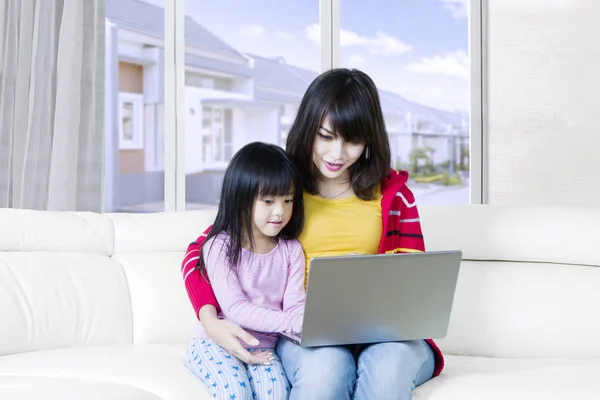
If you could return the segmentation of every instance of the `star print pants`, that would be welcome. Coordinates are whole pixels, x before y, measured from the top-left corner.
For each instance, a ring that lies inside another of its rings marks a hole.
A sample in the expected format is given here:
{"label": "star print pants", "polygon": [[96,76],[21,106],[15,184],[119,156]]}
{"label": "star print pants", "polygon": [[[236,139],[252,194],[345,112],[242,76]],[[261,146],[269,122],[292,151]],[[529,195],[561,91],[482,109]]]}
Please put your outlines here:
{"label": "star print pants", "polygon": [[[188,347],[186,364],[188,368],[200,379],[205,383],[212,397],[218,400],[287,400],[289,395],[290,386],[279,358],[273,350],[274,359],[270,366],[258,365],[247,365],[233,356],[229,355],[224,349],[208,338],[193,338]],[[248,349],[252,351],[259,351],[263,349]]]}

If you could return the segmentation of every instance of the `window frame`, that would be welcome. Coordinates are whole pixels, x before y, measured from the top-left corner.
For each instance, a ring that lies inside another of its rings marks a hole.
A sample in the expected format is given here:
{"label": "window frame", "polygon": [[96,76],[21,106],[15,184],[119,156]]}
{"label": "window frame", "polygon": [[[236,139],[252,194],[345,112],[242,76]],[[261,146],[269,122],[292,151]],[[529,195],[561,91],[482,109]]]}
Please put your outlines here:
{"label": "window frame", "polygon": [[[165,64],[165,211],[185,211],[185,117],[186,113],[185,96],[185,44],[184,35],[185,13],[185,0],[166,0],[165,9],[165,34],[164,38]],[[487,8],[485,0],[469,0],[469,18],[470,100],[469,127],[470,135],[469,141],[470,153],[470,204],[487,204],[487,149],[486,130],[487,122],[486,53],[485,49]],[[319,4],[321,37],[321,72],[340,66],[341,0],[318,0]]]}
{"label": "window frame", "polygon": [[[118,117],[119,150],[144,150],[144,94],[127,92],[119,92]],[[125,103],[130,103],[133,105],[132,116],[133,140],[128,140],[124,139],[123,122],[123,107]]]}
{"label": "window frame", "polygon": [[[203,159],[204,170],[219,171],[225,170],[233,155],[232,153],[228,160],[225,156],[227,146],[233,148],[233,140],[227,142],[225,139],[226,135],[225,131],[227,128],[226,120],[227,110],[233,114],[234,110],[231,108],[223,106],[209,106],[202,106],[203,131],[202,133],[204,137],[204,117],[205,108],[209,108],[211,111],[210,126],[210,137],[211,149],[207,154],[212,154],[213,158],[209,160]],[[221,121],[218,127],[215,124],[215,111],[219,111],[221,115]],[[220,140],[217,140],[216,135],[216,130],[219,126],[222,130],[222,134]],[[221,156],[219,159],[215,158],[216,149],[218,149]],[[202,154],[204,158],[205,153],[203,148]]]}

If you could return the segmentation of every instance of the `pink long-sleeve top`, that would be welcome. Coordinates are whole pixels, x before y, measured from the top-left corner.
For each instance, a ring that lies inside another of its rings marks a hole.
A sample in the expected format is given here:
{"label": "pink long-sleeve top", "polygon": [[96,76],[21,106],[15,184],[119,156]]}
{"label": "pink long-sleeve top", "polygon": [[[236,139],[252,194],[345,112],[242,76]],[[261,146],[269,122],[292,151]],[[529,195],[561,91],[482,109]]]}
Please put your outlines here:
{"label": "pink long-sleeve top", "polygon": [[[286,331],[301,332],[305,300],[304,282],[305,266],[305,258],[301,244],[296,240],[279,240],[275,247],[269,253],[259,254],[243,249],[238,264],[232,266],[225,254],[229,237],[223,232],[204,243],[202,254],[206,267],[206,271],[222,311],[218,316],[236,323],[254,335],[259,341],[258,348],[274,348],[277,340],[277,333]],[[207,337],[200,321],[194,336]]]}

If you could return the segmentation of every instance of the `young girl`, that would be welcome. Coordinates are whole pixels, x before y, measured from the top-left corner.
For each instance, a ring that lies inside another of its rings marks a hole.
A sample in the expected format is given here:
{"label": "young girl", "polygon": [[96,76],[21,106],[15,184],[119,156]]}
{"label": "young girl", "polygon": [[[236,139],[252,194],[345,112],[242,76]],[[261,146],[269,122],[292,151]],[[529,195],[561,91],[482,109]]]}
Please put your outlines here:
{"label": "young girl", "polygon": [[[246,329],[260,341],[260,347],[248,346],[250,352],[275,348],[278,332],[289,331],[300,333],[304,309],[304,288],[305,260],[302,247],[297,239],[303,224],[303,207],[301,179],[293,163],[281,148],[274,145],[256,142],[246,145],[232,159],[225,173],[219,208],[215,221],[201,246],[198,267],[202,275],[209,279],[222,310],[220,317],[231,321]],[[271,354],[265,365],[246,365],[210,339],[200,322],[188,349],[187,365],[208,387],[215,399],[287,399],[290,388],[279,358]]]}

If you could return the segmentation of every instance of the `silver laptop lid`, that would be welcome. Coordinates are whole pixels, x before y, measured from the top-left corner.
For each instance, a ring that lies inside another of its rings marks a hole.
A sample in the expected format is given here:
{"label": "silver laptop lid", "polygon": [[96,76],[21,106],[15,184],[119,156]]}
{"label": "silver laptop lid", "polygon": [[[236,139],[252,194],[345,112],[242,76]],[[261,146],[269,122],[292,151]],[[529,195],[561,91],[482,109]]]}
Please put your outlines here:
{"label": "silver laptop lid", "polygon": [[462,254],[459,250],[434,252],[313,258],[310,262],[310,272],[307,287],[306,307],[301,341],[303,346],[317,346],[409,340],[427,338],[440,338],[446,336]]}

